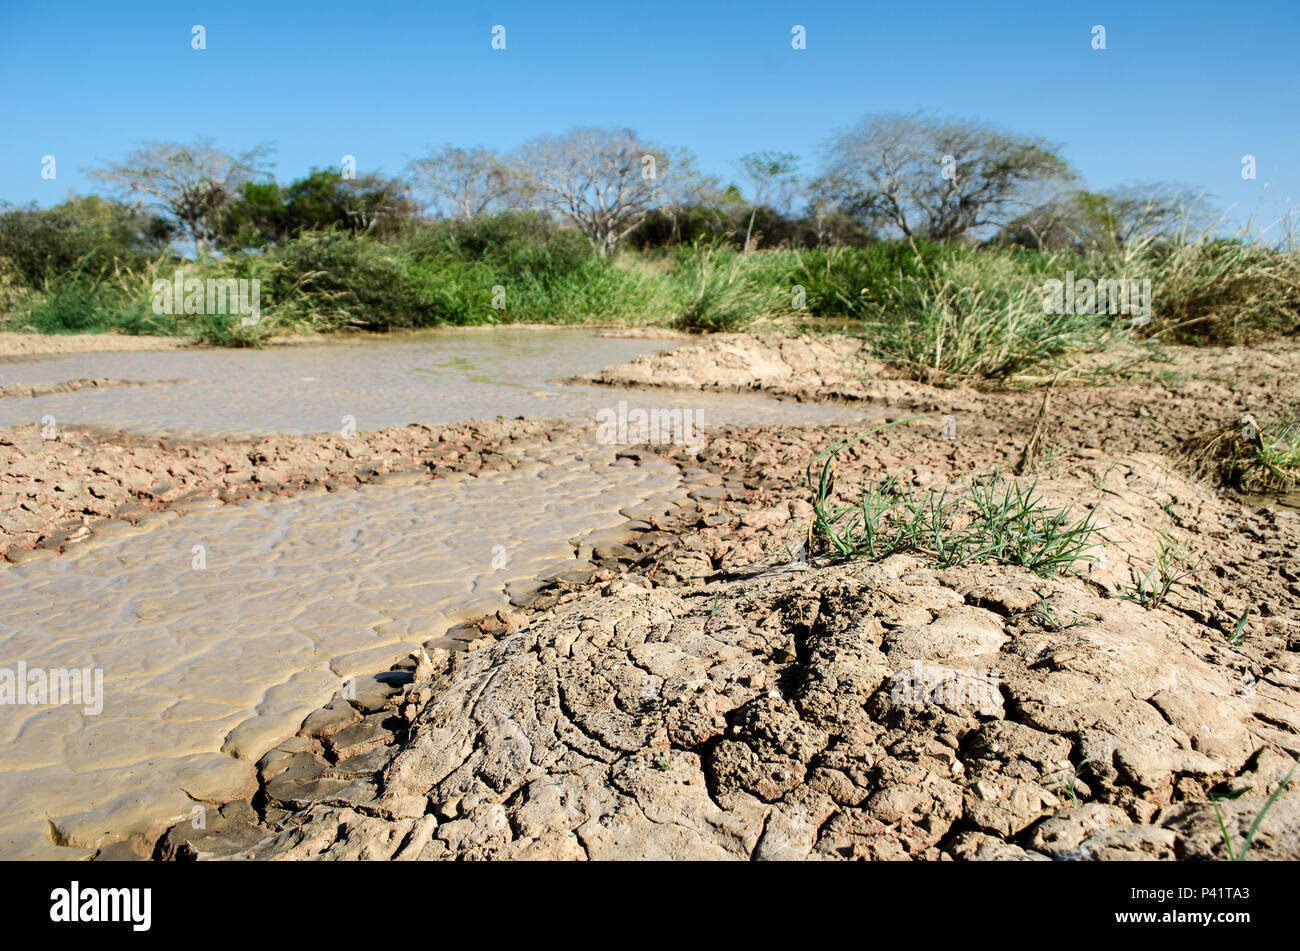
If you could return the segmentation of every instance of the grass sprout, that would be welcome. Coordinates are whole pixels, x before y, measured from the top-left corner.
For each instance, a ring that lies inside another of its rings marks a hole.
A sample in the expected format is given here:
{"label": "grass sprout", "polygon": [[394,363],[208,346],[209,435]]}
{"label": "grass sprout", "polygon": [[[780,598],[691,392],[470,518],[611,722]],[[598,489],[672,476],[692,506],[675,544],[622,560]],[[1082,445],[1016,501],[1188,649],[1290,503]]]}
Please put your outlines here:
{"label": "grass sprout", "polygon": [[892,477],[861,485],[856,504],[834,503],[835,458],[849,445],[871,433],[836,441],[808,466],[808,485],[814,500],[809,542],[837,559],[866,558],[877,560],[902,551],[932,557],[940,568],[986,562],[1022,566],[1044,577],[1069,571],[1078,562],[1085,561],[1094,527],[1091,514],[1080,520],[1073,520],[1069,509],[1046,506],[1036,486],[996,475],[972,485],[966,496],[949,496],[947,489],[918,494]]}

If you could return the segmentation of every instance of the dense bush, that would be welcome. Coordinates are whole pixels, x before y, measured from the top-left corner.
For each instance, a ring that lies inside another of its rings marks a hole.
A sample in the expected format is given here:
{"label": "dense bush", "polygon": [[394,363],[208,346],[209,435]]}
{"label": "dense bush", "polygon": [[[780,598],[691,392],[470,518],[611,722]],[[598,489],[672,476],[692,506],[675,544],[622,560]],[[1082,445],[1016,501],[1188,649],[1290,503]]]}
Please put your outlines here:
{"label": "dense bush", "polygon": [[271,244],[281,244],[306,231],[338,229],[383,238],[396,233],[417,211],[416,205],[407,197],[405,187],[399,182],[370,174],[349,179],[335,169],[313,169],[308,175],[283,186],[267,181],[246,181],[238,198],[221,210],[219,229],[222,246],[231,249],[261,248]]}
{"label": "dense bush", "polygon": [[[112,205],[87,201],[40,212],[25,210],[0,215],[0,293],[5,305],[4,326],[55,332],[105,330],[192,334],[222,344],[255,344],[272,333],[328,331],[349,327],[375,330],[506,322],[655,324],[709,331],[742,329],[767,320],[794,327],[807,318],[843,318],[857,323],[879,357],[923,375],[1008,376],[1050,363],[1065,354],[1137,334],[1190,343],[1238,343],[1295,332],[1300,323],[1300,256],[1236,241],[1143,241],[1108,249],[1043,253],[1029,248],[898,240],[852,246],[741,252],[728,234],[602,260],[578,232],[534,213],[511,213],[463,221],[411,222],[387,240],[342,229],[309,231],[265,248],[182,262],[165,255],[146,256],[151,239],[139,220]],[[154,315],[149,305],[151,281],[179,267],[189,276],[259,278],[264,319],[252,329],[225,315]],[[1140,324],[1108,314],[1046,314],[1043,283],[1064,279],[1069,271],[1081,278],[1151,280],[1151,321]]]}
{"label": "dense bush", "polygon": [[1233,240],[1213,240],[1193,243],[1154,242],[1140,246],[1128,255],[1127,268],[1131,272],[1150,276],[1153,282],[1154,320],[1148,330],[1172,341],[1194,344],[1242,344],[1294,333],[1300,328],[1300,256]]}
{"label": "dense bush", "polygon": [[347,326],[371,329],[410,328],[430,323],[431,301],[426,283],[412,269],[410,260],[400,247],[337,230],[303,233],[273,253],[267,269],[268,280],[263,292],[280,318],[287,323],[300,323],[317,330],[332,330]]}
{"label": "dense bush", "polygon": [[142,260],[163,250],[172,230],[162,219],[92,196],[44,209],[29,208],[8,210],[0,215],[0,254],[21,284],[37,290],[48,282],[69,279],[92,283],[118,269],[137,266]]}

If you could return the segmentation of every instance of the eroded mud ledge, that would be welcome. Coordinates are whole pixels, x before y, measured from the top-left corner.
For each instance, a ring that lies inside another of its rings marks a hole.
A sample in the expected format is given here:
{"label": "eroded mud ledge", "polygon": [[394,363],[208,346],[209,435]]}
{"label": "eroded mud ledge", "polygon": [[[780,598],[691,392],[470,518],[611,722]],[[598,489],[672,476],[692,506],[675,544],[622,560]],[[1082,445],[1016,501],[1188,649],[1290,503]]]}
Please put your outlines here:
{"label": "eroded mud ledge", "polygon": [[[1219,806],[1237,843],[1300,750],[1297,519],[1284,508],[1246,506],[1186,477],[1165,454],[1186,435],[1243,413],[1279,414],[1296,405],[1295,348],[1208,354],[1192,351],[1155,375],[1059,389],[1048,422],[1052,449],[1037,477],[1051,500],[1104,515],[1107,566],[1079,577],[1043,579],[1009,567],[934,570],[909,555],[871,564],[791,566],[789,552],[808,528],[803,465],[846,428],[732,427],[713,433],[699,457],[634,447],[621,453],[628,464],[667,459],[679,467],[690,493],[657,511],[628,511],[629,524],[586,552],[587,565],[544,583],[464,630],[471,652],[429,645],[350,700],[338,697],[260,761],[257,790],[246,801],[206,801],[207,829],[185,823],[106,848],[102,857],[595,857],[1152,858],[1224,857],[1211,793],[1249,786],[1247,796]],[[980,393],[849,374],[860,394],[827,393],[850,384],[820,375],[743,387],[805,398],[879,399],[903,416],[919,411],[954,415],[958,439],[938,439],[938,416],[880,434],[845,456],[841,479],[894,474],[922,490],[1013,465],[1041,398],[1037,392]],[[1160,532],[1185,537],[1204,558],[1196,583],[1152,610],[1119,598],[1130,564],[1150,565]],[[1254,843],[1256,857],[1295,857],[1300,808],[1295,792],[1280,795]],[[909,703],[908,676],[958,685],[994,668],[999,674],[997,698]],[[437,469],[389,431],[371,453],[399,468]],[[469,429],[454,450],[461,460],[493,460]],[[539,435],[527,421],[499,421],[522,446]],[[1233,623],[1248,606],[1255,612],[1248,636],[1229,644]],[[266,492],[306,484],[267,477]],[[614,368],[609,381],[627,385],[629,372]]]}
{"label": "eroded mud ledge", "polygon": [[[1069,389],[1049,420],[1054,451],[1037,478],[1047,499],[1096,514],[1108,560],[1081,576],[1044,579],[1020,569],[993,566],[937,571],[903,554],[879,564],[790,564],[809,515],[801,468],[823,445],[849,430],[733,429],[715,435],[699,458],[678,462],[716,485],[652,517],[593,569],[478,625],[498,641],[472,653],[421,652],[393,670],[391,697],[367,707],[337,702],[261,761],[258,796],[219,811],[218,828],[203,835],[177,826],[154,849],[163,858],[767,858],[987,859],[1225,857],[1212,793],[1248,786],[1246,797],[1217,805],[1238,844],[1300,751],[1300,674],[1295,551],[1300,523],[1288,509],[1246,506],[1192,480],[1156,451],[1244,409],[1278,412],[1294,400],[1293,349],[1208,359],[1193,351],[1187,376]],[[917,487],[956,484],[968,473],[1011,468],[1039,394],[938,391],[902,380],[896,399],[932,402],[958,416],[959,439],[937,440],[933,421],[888,431],[848,453],[856,475],[900,474]],[[1153,610],[1119,597],[1134,567],[1152,563],[1162,534],[1187,537],[1204,559],[1196,584]],[[1296,857],[1300,792],[1280,795],[1253,843],[1256,857]],[[762,388],[805,398],[846,381],[794,374]],[[1230,644],[1233,622],[1248,606],[1259,614],[1250,636]],[[613,368],[607,379],[625,385],[643,371]],[[986,683],[996,670],[996,693],[957,689]],[[671,353],[637,362],[669,368]],[[687,352],[695,379],[712,379]]]}

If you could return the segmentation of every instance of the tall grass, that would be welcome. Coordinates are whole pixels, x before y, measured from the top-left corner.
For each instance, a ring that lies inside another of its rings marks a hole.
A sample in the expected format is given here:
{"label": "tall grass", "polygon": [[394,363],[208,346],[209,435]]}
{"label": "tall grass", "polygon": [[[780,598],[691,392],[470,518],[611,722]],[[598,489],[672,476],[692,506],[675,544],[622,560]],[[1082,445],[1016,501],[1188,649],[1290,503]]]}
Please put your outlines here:
{"label": "tall grass", "polygon": [[782,288],[770,281],[761,279],[759,270],[748,266],[748,257],[733,250],[715,245],[701,245],[679,253],[672,279],[676,285],[677,325],[685,329],[712,331],[738,330],[759,318],[777,316],[789,312],[790,304],[782,301]]}
{"label": "tall grass", "polygon": [[[1237,240],[1145,240],[1084,252],[1042,253],[1025,249],[909,241],[879,242],[862,247],[740,253],[724,243],[712,242],[644,252],[629,250],[610,262],[596,257],[580,236],[534,215],[505,215],[468,222],[425,223],[387,241],[340,231],[307,232],[277,247],[184,263],[163,255],[105,269],[61,270],[36,284],[5,282],[0,326],[49,332],[100,331],[194,334],[213,343],[253,345],[271,334],[520,322],[673,326],[700,331],[740,330],[773,321],[796,326],[805,318],[840,318],[854,322],[877,357],[921,379],[974,378],[1005,380],[1055,363],[1073,353],[1141,335],[1188,343],[1244,343],[1295,332],[1300,325],[1300,254]],[[262,281],[263,321],[251,330],[220,316],[157,316],[149,308],[149,282],[180,267],[191,277],[255,277]],[[1082,279],[1150,279],[1153,291],[1151,320],[1143,326],[1110,314],[1045,313],[1043,284],[1071,272]]]}
{"label": "tall grass", "polygon": [[1214,239],[1203,233],[1195,240],[1159,241],[1148,237],[1116,251],[1095,256],[1102,265],[1151,278],[1153,285],[1154,319],[1144,332],[1171,342],[1194,344],[1248,344],[1295,332],[1300,325],[1300,254],[1249,243],[1241,236],[1229,239]]}
{"label": "tall grass", "polygon": [[888,361],[913,370],[950,376],[973,376],[998,379],[1048,364],[1065,354],[1100,347],[1114,337],[1119,329],[1109,316],[1044,312],[1043,274],[1059,269],[1063,275],[1074,262],[1041,255],[1032,268],[1024,266],[1023,256],[990,250],[960,255],[937,263],[928,273],[904,278],[884,292],[884,305],[877,308],[871,334],[877,353]]}

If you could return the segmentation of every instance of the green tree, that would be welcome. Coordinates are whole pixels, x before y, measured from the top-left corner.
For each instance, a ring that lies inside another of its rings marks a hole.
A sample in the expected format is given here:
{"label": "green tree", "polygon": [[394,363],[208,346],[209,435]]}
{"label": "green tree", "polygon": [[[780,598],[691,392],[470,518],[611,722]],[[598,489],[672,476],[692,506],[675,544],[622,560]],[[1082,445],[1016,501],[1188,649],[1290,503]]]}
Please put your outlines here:
{"label": "green tree", "polygon": [[264,181],[246,182],[237,200],[230,203],[222,217],[221,234],[223,242],[231,246],[250,247],[281,243],[305,231],[338,228],[357,234],[390,234],[404,220],[414,215],[417,210],[403,183],[371,174],[348,178],[339,170],[313,168],[309,174],[284,186]]}
{"label": "green tree", "polygon": [[0,256],[6,259],[21,282],[28,287],[39,288],[48,281],[74,275],[96,278],[108,273],[115,267],[134,263],[144,256],[158,253],[165,248],[173,233],[172,225],[162,217],[93,195],[75,198],[47,209],[32,207],[6,210],[0,216]]}

